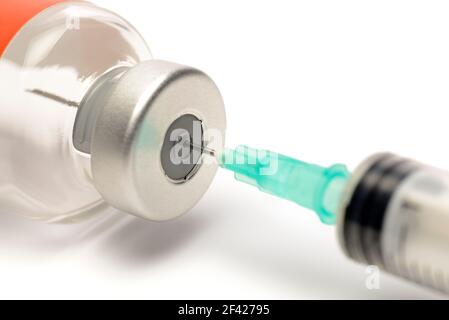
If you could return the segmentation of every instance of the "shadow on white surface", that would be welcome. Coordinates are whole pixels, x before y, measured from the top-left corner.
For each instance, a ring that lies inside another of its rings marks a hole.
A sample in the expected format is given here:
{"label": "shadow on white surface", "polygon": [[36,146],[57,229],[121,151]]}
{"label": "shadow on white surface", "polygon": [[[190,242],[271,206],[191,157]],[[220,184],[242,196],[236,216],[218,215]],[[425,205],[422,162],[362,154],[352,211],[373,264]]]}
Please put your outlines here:
{"label": "shadow on white surface", "polygon": [[[197,286],[200,293],[189,294],[190,290],[182,291],[172,298],[225,298],[258,299],[297,298],[370,299],[375,298],[392,299],[439,298],[437,294],[382,274],[382,290],[372,291],[366,289],[364,267],[348,262],[338,250],[330,231],[301,218],[295,219],[291,216],[282,217],[278,203],[271,203],[270,198],[261,205],[240,202],[237,195],[229,195],[230,202],[217,197],[202,203],[188,215],[167,223],[151,223],[113,210],[76,225],[47,225],[8,215],[0,215],[0,259],[2,267],[13,268],[24,260],[36,263],[50,259],[46,267],[51,268],[51,260],[72,259],[80,265],[76,268],[90,269],[87,260],[100,261],[121,273],[133,274],[133,283],[137,278],[156,298],[159,288],[148,276],[148,271],[152,270],[152,278],[161,280],[175,292],[182,287]],[[165,280],[176,274],[186,282],[167,284]],[[163,265],[166,271],[154,270],[157,265]],[[301,230],[299,226],[307,222],[310,227]],[[83,279],[83,270],[75,269],[80,275]],[[185,269],[186,264],[195,267]],[[34,261],[30,256],[36,256]],[[113,282],[113,278],[106,279]]]}
{"label": "shadow on white surface", "polygon": [[[139,218],[129,217],[125,217],[122,224],[111,232],[108,233],[100,248],[108,256],[121,263],[124,267],[129,268],[137,269],[141,267],[145,268],[152,264],[156,263],[168,256],[176,256],[177,252],[183,250],[195,238],[201,235],[202,231],[207,230],[209,219],[204,219],[193,217],[185,217],[174,221],[162,223],[157,223],[149,222]],[[98,234],[96,230],[94,234]]]}
{"label": "shadow on white surface", "polygon": [[[117,255],[123,262],[128,261],[130,266],[139,262],[151,262],[187,243],[189,238],[193,236],[205,227],[206,219],[182,219],[166,223],[154,223],[123,213],[111,208],[97,216],[76,224],[47,224],[36,221],[32,221],[25,218],[6,214],[0,214],[0,233],[1,237],[0,248],[7,249],[19,249],[23,252],[34,252],[38,251],[43,254],[55,254],[61,251],[66,251],[78,246],[91,246],[100,252],[100,256],[107,258],[108,254]],[[100,244],[101,250],[97,248]]]}

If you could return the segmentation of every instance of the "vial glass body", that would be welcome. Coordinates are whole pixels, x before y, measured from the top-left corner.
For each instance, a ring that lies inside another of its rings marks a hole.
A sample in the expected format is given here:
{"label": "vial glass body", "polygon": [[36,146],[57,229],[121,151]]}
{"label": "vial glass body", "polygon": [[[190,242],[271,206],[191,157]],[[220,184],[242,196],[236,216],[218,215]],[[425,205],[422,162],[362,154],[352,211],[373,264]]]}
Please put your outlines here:
{"label": "vial glass body", "polygon": [[0,105],[0,198],[1,212],[21,214],[32,218],[51,222],[77,218],[100,210],[106,206],[101,196],[93,185],[92,178],[90,155],[79,151],[73,145],[73,130],[78,109],[90,88],[105,75],[118,68],[131,67],[142,61],[151,59],[151,54],[145,42],[139,34],[127,21],[115,14],[91,4],[82,2],[66,2],[48,7],[29,21],[16,35],[4,51],[0,61],[2,72],[0,83],[2,94]]}

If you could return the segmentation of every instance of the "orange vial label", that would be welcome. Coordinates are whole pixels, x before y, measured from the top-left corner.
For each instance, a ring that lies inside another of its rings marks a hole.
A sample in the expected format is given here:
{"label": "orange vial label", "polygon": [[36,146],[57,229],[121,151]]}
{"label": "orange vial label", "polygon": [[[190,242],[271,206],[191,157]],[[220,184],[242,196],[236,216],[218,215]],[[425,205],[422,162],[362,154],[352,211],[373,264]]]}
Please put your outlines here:
{"label": "orange vial label", "polygon": [[31,19],[40,12],[53,5],[64,1],[66,0],[0,0],[0,57],[10,42],[19,30]]}

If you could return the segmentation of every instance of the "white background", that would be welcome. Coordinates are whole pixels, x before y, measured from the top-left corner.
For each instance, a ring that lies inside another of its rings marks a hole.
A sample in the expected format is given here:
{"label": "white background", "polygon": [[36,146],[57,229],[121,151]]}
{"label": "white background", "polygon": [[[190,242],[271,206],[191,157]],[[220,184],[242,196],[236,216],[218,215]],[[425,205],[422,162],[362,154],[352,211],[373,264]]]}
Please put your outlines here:
{"label": "white background", "polygon": [[[93,1],[122,15],[134,24],[148,41],[155,57],[194,66],[207,72],[218,84],[226,101],[228,117],[228,147],[244,144],[272,150],[325,165],[341,161],[353,168],[363,159],[375,152],[388,150],[444,168],[449,169],[447,144],[449,95],[449,7],[446,1],[219,1],[202,0],[179,1],[98,0]],[[6,215],[0,216],[0,298],[171,298],[188,299],[223,298],[244,299],[361,298],[441,298],[438,294],[383,274],[380,280],[381,290],[369,291],[365,286],[365,267],[347,260],[340,251],[333,228],[321,225],[314,214],[295,205],[260,193],[252,187],[236,183],[229,172],[220,172],[210,190],[196,208],[180,219],[166,224],[151,223],[114,211],[79,225],[45,225]]]}

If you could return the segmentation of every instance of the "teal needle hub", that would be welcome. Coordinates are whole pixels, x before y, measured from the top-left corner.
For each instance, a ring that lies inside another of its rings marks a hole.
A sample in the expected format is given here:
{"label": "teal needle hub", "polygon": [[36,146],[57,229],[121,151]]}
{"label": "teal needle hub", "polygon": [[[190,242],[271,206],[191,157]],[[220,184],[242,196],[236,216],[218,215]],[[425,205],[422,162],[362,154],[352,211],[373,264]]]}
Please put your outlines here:
{"label": "teal needle hub", "polygon": [[271,151],[254,149],[246,146],[240,146],[234,150],[226,149],[219,157],[220,166],[235,173],[236,180],[255,186],[262,191],[284,199],[292,201],[303,207],[310,209],[316,212],[322,222],[329,225],[335,225],[336,217],[350,174],[346,166],[341,164],[333,165],[327,168],[297,160]]}

